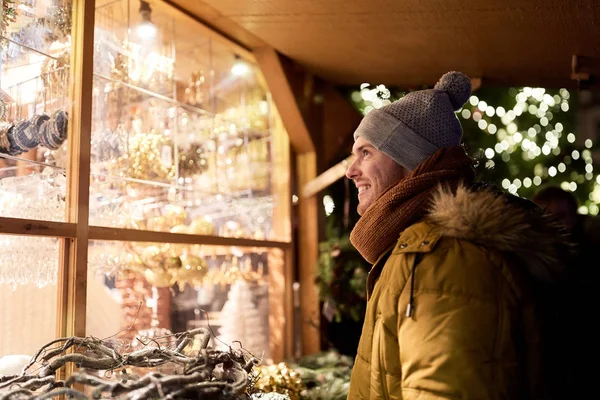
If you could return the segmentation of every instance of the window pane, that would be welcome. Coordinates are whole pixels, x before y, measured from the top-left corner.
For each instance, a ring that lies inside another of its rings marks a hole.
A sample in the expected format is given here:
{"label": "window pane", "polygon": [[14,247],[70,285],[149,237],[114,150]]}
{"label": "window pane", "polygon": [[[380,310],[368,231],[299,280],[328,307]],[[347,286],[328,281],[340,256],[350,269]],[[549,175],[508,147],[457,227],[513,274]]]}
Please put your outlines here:
{"label": "window pane", "polygon": [[41,1],[2,2],[3,22],[0,46],[0,216],[58,221],[64,221],[66,184],[65,172],[67,149],[68,111],[70,103],[68,96],[71,42],[71,1],[39,0]]}
{"label": "window pane", "polygon": [[[89,255],[87,316],[87,334],[101,338],[114,336],[128,346],[144,346],[145,337],[155,337],[208,325],[214,334],[210,345],[222,350],[228,346],[239,347],[238,340],[244,348],[258,356],[271,357],[273,350],[280,357],[282,345],[282,331],[285,319],[281,314],[285,282],[283,278],[283,252],[277,249],[124,242],[95,241],[90,244]],[[135,338],[142,337],[142,343]]]}
{"label": "window pane", "polygon": [[24,236],[0,235],[0,364],[3,356],[12,355],[24,355],[31,356],[44,344],[54,339],[56,335],[57,303],[57,288],[56,283],[58,270],[59,248],[59,239]]}
{"label": "window pane", "polygon": [[[289,226],[283,229],[278,221],[288,221],[290,217],[286,204],[290,201],[289,187],[289,148],[278,143],[288,139],[282,129],[260,73],[251,60],[237,59],[234,50],[218,41],[195,21],[161,2],[151,3],[151,19],[141,17],[138,2],[111,1],[99,7],[96,14],[93,108],[90,223],[94,225],[186,233],[196,233],[245,238],[289,240]],[[243,64],[243,73],[235,67]]]}

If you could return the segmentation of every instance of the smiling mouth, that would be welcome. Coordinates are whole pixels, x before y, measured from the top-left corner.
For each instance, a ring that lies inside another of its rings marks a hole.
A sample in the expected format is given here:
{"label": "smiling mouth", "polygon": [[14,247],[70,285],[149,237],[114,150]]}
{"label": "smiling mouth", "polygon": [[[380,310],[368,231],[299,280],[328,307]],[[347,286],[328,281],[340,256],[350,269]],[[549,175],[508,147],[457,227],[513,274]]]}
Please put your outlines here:
{"label": "smiling mouth", "polygon": [[366,190],[370,189],[370,185],[365,185],[367,186],[362,186],[358,187],[358,195],[360,195],[366,191]]}

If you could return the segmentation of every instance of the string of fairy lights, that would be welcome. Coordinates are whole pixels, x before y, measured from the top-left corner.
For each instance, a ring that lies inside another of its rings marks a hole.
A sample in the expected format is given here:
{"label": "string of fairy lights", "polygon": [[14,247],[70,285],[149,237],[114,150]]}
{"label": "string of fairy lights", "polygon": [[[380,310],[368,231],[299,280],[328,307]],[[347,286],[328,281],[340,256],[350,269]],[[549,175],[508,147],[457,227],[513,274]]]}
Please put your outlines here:
{"label": "string of fairy lights", "polygon": [[[515,105],[510,109],[491,104],[473,94],[463,108],[457,111],[457,115],[464,120],[472,120],[482,132],[495,138],[495,144],[483,149],[481,160],[489,170],[494,168],[498,162],[508,163],[511,171],[519,171],[515,157],[521,157],[530,170],[507,174],[520,177],[504,177],[499,184],[509,192],[519,196],[521,192],[543,184],[550,180],[555,182],[560,181],[560,186],[565,190],[575,192],[592,188],[585,201],[580,206],[579,213],[597,215],[600,210],[600,174],[594,172],[592,153],[593,142],[588,138],[582,145],[576,146],[576,133],[570,131],[560,122],[559,113],[569,113],[571,93],[566,89],[560,89],[555,95],[542,88],[509,88],[509,95],[514,97]],[[363,114],[388,104],[404,94],[394,96],[385,85],[371,86],[365,82],[358,90],[351,93],[351,98]],[[582,173],[569,166],[581,160],[586,164]],[[534,123],[523,124],[521,116],[526,113],[530,114]],[[556,164],[541,163],[543,158],[552,154]],[[567,152],[565,147],[568,143],[573,149]]]}

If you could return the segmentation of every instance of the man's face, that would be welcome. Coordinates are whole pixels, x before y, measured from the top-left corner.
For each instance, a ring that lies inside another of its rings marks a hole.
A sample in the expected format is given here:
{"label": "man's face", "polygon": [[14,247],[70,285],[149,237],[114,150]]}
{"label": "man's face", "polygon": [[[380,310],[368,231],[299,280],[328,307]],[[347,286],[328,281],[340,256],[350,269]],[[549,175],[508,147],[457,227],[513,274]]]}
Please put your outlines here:
{"label": "man's face", "polygon": [[358,197],[359,201],[358,210],[359,216],[363,214],[375,200],[376,200],[389,188],[395,185],[408,174],[406,169],[399,165],[383,152],[377,150],[366,140],[359,136],[353,146],[353,152],[355,159],[348,169],[346,175],[348,178],[353,180],[358,189]]}

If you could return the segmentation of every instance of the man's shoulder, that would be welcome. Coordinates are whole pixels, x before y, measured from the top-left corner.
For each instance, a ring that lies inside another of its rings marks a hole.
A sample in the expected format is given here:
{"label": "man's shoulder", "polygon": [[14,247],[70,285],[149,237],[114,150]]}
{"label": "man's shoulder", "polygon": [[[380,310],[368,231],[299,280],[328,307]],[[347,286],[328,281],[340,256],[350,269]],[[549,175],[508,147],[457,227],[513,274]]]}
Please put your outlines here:
{"label": "man's shoulder", "polygon": [[[450,294],[462,294],[485,301],[492,301],[495,295],[494,288],[503,272],[506,261],[501,253],[490,251],[485,245],[473,241],[467,238],[462,238],[446,234],[435,226],[424,220],[407,228],[401,236],[395,249],[396,257],[406,256],[407,264],[398,263],[397,259],[392,258],[395,268],[392,274],[403,277],[402,282],[406,282],[406,278],[414,271],[413,264],[418,271],[418,277],[415,283],[417,290]],[[402,265],[406,268],[397,268]]]}
{"label": "man's shoulder", "polygon": [[422,248],[432,244],[440,239],[442,233],[432,224],[425,220],[421,220],[407,227],[400,235],[397,241],[395,251],[404,250],[404,252],[411,252],[415,250],[415,248],[421,248],[421,251],[425,251]]}

